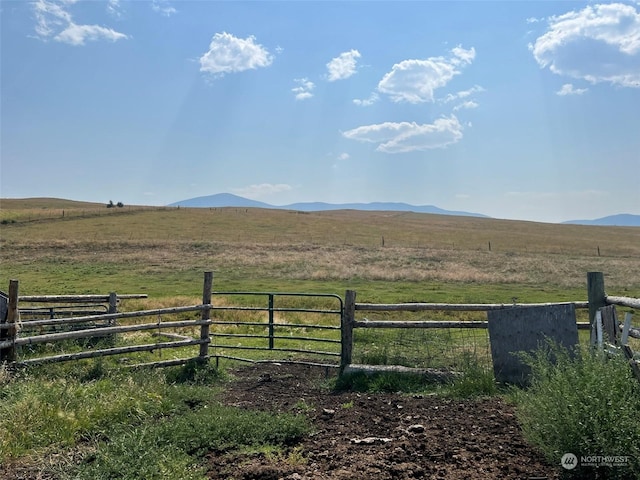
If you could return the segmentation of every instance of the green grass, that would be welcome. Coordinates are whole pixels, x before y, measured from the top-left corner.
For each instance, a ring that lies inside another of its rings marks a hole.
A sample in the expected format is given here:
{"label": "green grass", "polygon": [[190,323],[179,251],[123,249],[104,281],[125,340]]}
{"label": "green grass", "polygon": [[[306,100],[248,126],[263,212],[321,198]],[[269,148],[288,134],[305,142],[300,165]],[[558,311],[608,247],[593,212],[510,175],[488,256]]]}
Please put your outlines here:
{"label": "green grass", "polygon": [[[521,303],[586,300],[586,272],[604,271],[608,294],[640,297],[640,228],[574,226],[394,212],[363,212],[345,211],[308,213],[255,209],[181,209],[134,207],[116,208],[51,199],[1,200],[0,216],[0,290],[6,290],[10,278],[20,280],[20,295],[67,294],[148,293],[150,299],[125,301],[118,306],[121,311],[201,303],[203,271],[214,271],[214,290],[335,293],[342,296],[347,289],[357,291],[358,303],[440,302],[445,303],[512,303],[514,297]],[[62,478],[204,478],[200,455],[211,449],[239,449],[275,451],[309,431],[303,417],[277,416],[220,407],[215,392],[224,384],[219,372],[193,364],[157,371],[128,371],[121,365],[195,355],[196,347],[190,350],[132,354],[127,357],[42,366],[13,377],[0,370],[0,461],[63,457],[70,451],[79,452],[79,459],[51,467]],[[628,411],[637,411],[638,392],[605,370],[576,381],[576,371],[567,367],[564,379],[552,382],[554,370],[544,370],[552,386],[535,396],[535,389],[523,394],[521,423],[544,443],[564,436],[573,441],[616,442],[604,430],[617,422],[603,405],[615,406],[621,427],[612,429],[636,455],[637,425]],[[370,363],[405,363],[403,348],[419,358],[426,344],[440,366],[454,366],[463,373],[452,383],[435,386],[419,376],[385,375],[343,377],[336,387],[367,391],[429,392],[462,398],[498,394],[489,365],[473,354],[488,348],[484,343],[455,332],[369,332],[356,330],[354,357]],[[547,431],[549,418],[559,418],[565,400],[582,401],[578,393],[589,385],[593,404],[569,409],[567,424]],[[117,346],[159,341],[147,334],[117,336]],[[436,319],[451,320],[485,319],[474,313],[440,313]],[[309,316],[282,314],[278,320],[294,323],[310,321]],[[404,320],[426,320],[435,316],[424,313],[402,315]],[[58,346],[61,354],[79,348],[77,341]],[[24,352],[35,355],[52,350],[44,345]],[[308,331],[311,335],[335,338],[336,332]],[[312,323],[337,323],[337,318],[313,318]],[[581,422],[597,433],[575,433]],[[247,297],[240,303],[263,306],[258,299]],[[231,319],[240,314],[217,311],[219,318]],[[250,314],[241,317],[266,321],[266,314]],[[396,319],[394,314],[377,314],[369,319]],[[214,300],[229,306],[238,299],[226,297]],[[242,327],[233,331],[264,331],[264,327]],[[443,348],[456,353],[445,365]],[[266,340],[244,340],[247,345],[266,344]],[[243,357],[258,358],[259,354],[243,350]],[[298,306],[298,302],[284,299],[282,306]],[[620,396],[633,410],[622,410]],[[579,311],[578,321],[585,321],[587,312]],[[178,332],[197,336],[197,329]],[[285,336],[297,330],[276,330]]]}
{"label": "green grass", "polygon": [[222,385],[221,373],[210,367],[192,364],[160,371],[128,372],[104,368],[101,362],[77,362],[63,366],[57,365],[27,370],[17,377],[3,373],[0,394],[0,431],[4,432],[0,440],[0,462],[27,456],[35,456],[75,449],[85,452],[80,463],[51,466],[51,471],[64,478],[124,478],[128,479],[203,478],[202,456],[209,451],[265,446],[292,445],[310,430],[305,417],[288,414],[274,414],[227,407],[218,403],[216,396]]}
{"label": "green grass", "polygon": [[430,393],[453,398],[469,398],[495,395],[500,393],[490,366],[479,364],[472,356],[467,355],[457,371],[458,375],[445,382],[434,382],[433,378],[418,372],[359,372],[344,374],[336,378],[331,384],[332,388],[339,391],[350,391],[380,393],[399,393],[421,394]]}
{"label": "green grass", "polygon": [[628,364],[622,357],[616,356],[611,358],[601,351],[594,351],[587,347],[580,348],[573,354],[553,344],[525,358],[532,369],[531,388],[524,390],[513,390],[512,397],[517,407],[517,416],[527,439],[538,448],[550,463],[559,464],[564,453],[572,453],[578,457],[598,455],[607,456],[629,456],[630,461],[625,467],[605,467],[597,469],[581,466],[566,474],[572,478],[636,479],[640,477],[640,422],[637,415],[640,410],[640,384],[633,376]]}

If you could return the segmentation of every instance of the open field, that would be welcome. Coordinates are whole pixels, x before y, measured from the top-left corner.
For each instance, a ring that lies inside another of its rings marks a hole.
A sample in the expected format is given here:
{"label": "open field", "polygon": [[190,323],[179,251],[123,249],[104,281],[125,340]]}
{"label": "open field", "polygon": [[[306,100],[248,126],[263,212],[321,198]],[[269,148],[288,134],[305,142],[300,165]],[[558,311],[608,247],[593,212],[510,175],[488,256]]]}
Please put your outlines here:
{"label": "open field", "polygon": [[[522,435],[516,409],[497,390],[489,367],[486,330],[360,331],[355,334],[354,361],[373,363],[403,363],[396,352],[421,358],[427,366],[463,368],[461,380],[443,386],[419,384],[415,395],[358,393],[359,378],[345,392],[337,389],[338,379],[325,379],[328,370],[264,364],[231,371],[232,381],[224,381],[225,371],[206,366],[201,371],[189,365],[150,372],[124,369],[122,365],[196,355],[198,347],[132,353],[119,357],[36,367],[14,378],[0,369],[2,428],[8,433],[0,443],[0,478],[285,478],[413,478],[430,474],[448,478],[560,478],[559,458],[544,454]],[[125,300],[119,310],[134,310],[200,304],[203,271],[215,271],[214,290],[330,293],[342,295],[346,289],[356,290],[358,302],[512,303],[514,296],[521,303],[586,300],[586,272],[603,271],[609,294],[640,297],[640,228],[571,226],[406,213],[345,211],[310,213],[254,209],[172,209],[57,203],[42,200],[2,201],[0,236],[0,289],[6,289],[10,279],[20,279],[20,294],[148,293],[149,299]],[[610,392],[609,406],[624,392],[610,438],[620,438],[616,452],[636,457],[640,449],[636,417],[637,385],[624,365],[617,377],[606,372],[579,379],[572,373],[560,383],[597,400]],[[339,323],[339,317],[277,311],[275,324]],[[27,345],[21,353],[25,357],[78,351],[84,342],[69,341],[54,345]],[[265,344],[264,326],[238,328],[219,324],[211,333],[258,333],[262,338],[243,339],[244,345]],[[156,332],[117,334],[116,347],[159,342]],[[264,312],[216,311],[215,319],[264,321]],[[215,298],[215,305],[247,304],[264,306],[265,298],[227,295]],[[384,392],[403,391],[394,377],[371,380]],[[444,312],[446,319],[478,319],[480,312]],[[198,312],[163,315],[162,322],[198,318]],[[305,332],[337,341],[338,330]],[[318,345],[293,338],[280,341],[309,349]],[[389,440],[390,445],[356,443],[372,436]],[[589,423],[577,415],[595,407],[578,408],[569,425]],[[188,326],[177,333],[197,338],[199,329]],[[214,339],[217,346],[210,353],[236,354]],[[637,461],[618,478],[635,478]],[[600,437],[599,454],[613,445]],[[325,300],[316,299],[313,308],[327,307]],[[295,298],[277,306],[297,307]],[[594,396],[593,378],[602,384]],[[552,404],[541,415],[552,418]],[[158,316],[140,322],[161,322]],[[404,316],[419,319],[420,311]],[[258,358],[251,350],[242,357]],[[339,350],[339,343],[325,348]]]}
{"label": "open field", "polygon": [[[342,294],[345,289],[357,289],[359,301],[510,302],[514,296],[521,302],[576,300],[586,299],[586,271],[605,271],[606,284],[613,295],[640,296],[640,229],[631,227],[604,227],[550,224],[408,213],[345,211],[306,213],[277,210],[227,208],[219,209],[111,209],[93,204],[63,204],[66,214],[29,221],[19,213],[43,208],[41,199],[20,201],[2,199],[2,216],[10,215],[18,220],[0,225],[0,288],[6,288],[11,277],[21,281],[21,294],[107,293],[147,293],[153,298],[183,296],[199,298],[202,271],[215,271],[214,290],[241,290],[308,291]],[[73,216],[72,209],[85,212],[83,216]]]}

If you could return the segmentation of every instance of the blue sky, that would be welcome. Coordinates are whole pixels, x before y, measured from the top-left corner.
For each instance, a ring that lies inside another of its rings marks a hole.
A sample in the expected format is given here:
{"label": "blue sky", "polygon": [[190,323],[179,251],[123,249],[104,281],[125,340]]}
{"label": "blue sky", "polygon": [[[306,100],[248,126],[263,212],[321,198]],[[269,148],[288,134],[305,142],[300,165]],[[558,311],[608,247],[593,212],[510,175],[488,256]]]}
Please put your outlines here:
{"label": "blue sky", "polygon": [[160,206],[192,197],[228,192],[277,205],[308,201],[347,202],[394,201],[481,213],[498,218],[551,222],[595,218],[618,213],[640,213],[640,2],[417,2],[286,2],[1,0],[1,198],[51,197]]}

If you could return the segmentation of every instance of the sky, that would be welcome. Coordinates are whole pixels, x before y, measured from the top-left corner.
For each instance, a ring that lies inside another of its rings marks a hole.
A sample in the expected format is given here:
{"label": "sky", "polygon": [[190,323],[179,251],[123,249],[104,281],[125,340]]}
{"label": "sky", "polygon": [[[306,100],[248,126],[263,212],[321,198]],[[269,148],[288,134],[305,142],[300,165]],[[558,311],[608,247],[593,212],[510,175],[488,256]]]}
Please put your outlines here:
{"label": "sky", "polygon": [[640,214],[640,0],[605,3],[570,1],[420,1],[404,2],[117,0],[0,0],[0,198],[52,197],[130,205],[164,205],[195,197],[227,192],[279,206],[297,202],[402,202],[484,214],[496,218],[551,222],[596,218],[621,213]]}

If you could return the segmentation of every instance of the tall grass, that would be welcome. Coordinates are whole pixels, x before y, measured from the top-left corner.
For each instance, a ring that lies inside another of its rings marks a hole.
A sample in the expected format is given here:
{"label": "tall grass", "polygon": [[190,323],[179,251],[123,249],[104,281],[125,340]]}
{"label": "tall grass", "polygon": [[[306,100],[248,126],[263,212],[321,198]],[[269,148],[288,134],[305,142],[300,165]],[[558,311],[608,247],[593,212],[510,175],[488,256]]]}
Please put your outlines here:
{"label": "tall grass", "polygon": [[0,382],[0,464],[22,457],[45,455],[55,452],[62,458],[68,450],[84,451],[80,462],[50,466],[47,474],[62,478],[185,479],[203,478],[202,455],[211,450],[254,446],[291,444],[310,430],[305,418],[293,415],[276,415],[221,406],[216,399],[216,392],[221,386],[220,372],[210,367],[193,364],[163,370],[134,372],[102,368],[101,362],[78,362],[62,366],[56,365],[33,369],[18,376],[2,374]]}
{"label": "tall grass", "polygon": [[579,459],[583,456],[629,456],[629,462],[625,466],[596,468],[580,466],[574,470],[566,471],[567,475],[578,478],[640,479],[640,385],[634,377],[628,364],[621,356],[610,357],[601,351],[594,351],[585,345],[573,353],[554,345],[545,348],[524,357],[532,369],[531,386],[525,390],[515,390],[512,395],[517,405],[517,415],[527,439],[539,448],[549,462],[559,465],[563,454],[572,453]]}

